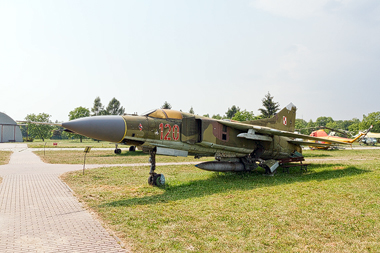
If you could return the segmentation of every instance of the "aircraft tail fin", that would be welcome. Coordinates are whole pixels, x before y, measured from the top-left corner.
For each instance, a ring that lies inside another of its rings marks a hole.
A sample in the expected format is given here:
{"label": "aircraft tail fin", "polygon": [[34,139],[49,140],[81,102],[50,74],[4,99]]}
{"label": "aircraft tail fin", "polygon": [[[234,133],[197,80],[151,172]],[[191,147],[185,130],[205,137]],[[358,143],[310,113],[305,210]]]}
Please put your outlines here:
{"label": "aircraft tail fin", "polygon": [[296,106],[291,103],[289,105],[284,108],[274,116],[272,118],[249,121],[243,122],[245,123],[255,125],[263,126],[272,128],[285,131],[294,132],[295,126],[296,114],[296,110],[297,110]]}
{"label": "aircraft tail fin", "polygon": [[347,141],[347,142],[352,144],[354,142],[366,134],[364,133],[360,133],[358,136],[351,140]]}
{"label": "aircraft tail fin", "polygon": [[360,138],[362,138],[368,134],[371,130],[373,127],[373,125],[371,125],[367,130],[361,133],[355,138],[349,141],[349,143],[353,143],[354,142]]}

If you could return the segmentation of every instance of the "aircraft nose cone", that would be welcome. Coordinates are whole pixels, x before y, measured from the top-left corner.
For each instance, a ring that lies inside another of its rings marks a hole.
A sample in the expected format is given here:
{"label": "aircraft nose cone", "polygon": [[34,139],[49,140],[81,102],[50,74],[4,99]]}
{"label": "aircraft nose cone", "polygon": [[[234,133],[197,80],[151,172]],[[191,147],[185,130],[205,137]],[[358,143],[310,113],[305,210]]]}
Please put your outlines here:
{"label": "aircraft nose cone", "polygon": [[126,124],[124,120],[121,116],[94,116],[92,117],[81,118],[66,122],[62,123],[63,127],[76,133],[91,138],[99,140],[114,142],[120,142],[124,137],[126,130]]}

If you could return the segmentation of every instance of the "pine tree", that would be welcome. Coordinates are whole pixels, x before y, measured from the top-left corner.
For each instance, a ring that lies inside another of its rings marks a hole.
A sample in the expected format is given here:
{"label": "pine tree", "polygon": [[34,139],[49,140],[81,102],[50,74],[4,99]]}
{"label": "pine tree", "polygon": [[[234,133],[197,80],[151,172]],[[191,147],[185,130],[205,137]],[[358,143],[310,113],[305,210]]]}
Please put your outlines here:
{"label": "pine tree", "polygon": [[262,99],[262,103],[264,107],[265,108],[260,108],[259,110],[261,113],[263,118],[270,118],[275,115],[277,111],[278,111],[280,106],[278,102],[274,102],[273,100],[273,96],[268,92],[268,94]]}
{"label": "pine tree", "polygon": [[171,109],[172,108],[170,104],[166,101],[165,101],[164,105],[160,108],[163,109]]}
{"label": "pine tree", "polygon": [[234,104],[230,109],[229,107],[227,113],[226,111],[226,116],[228,119],[232,119],[237,112],[240,111],[240,108],[235,106]]}
{"label": "pine tree", "polygon": [[120,102],[115,98],[113,98],[109,103],[106,109],[106,114],[109,115],[123,115],[125,111],[125,110],[121,105],[120,107]]}
{"label": "pine tree", "polygon": [[91,112],[92,112],[91,116],[103,115],[105,114],[104,107],[101,102],[99,95],[94,101],[94,104],[92,109],[91,107]]}

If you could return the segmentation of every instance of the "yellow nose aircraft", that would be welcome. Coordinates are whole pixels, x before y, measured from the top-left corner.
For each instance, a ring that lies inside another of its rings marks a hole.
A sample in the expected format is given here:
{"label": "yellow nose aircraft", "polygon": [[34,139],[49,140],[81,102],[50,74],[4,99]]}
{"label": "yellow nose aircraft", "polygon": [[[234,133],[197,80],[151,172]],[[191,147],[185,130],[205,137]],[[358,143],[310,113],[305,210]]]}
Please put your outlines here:
{"label": "yellow nose aircraft", "polygon": [[[352,146],[353,143],[362,137],[368,134],[370,130],[371,130],[373,126],[372,126],[366,131],[361,133],[353,139],[336,136],[331,136],[326,133],[323,129],[318,130],[311,133],[310,136],[319,137],[323,138],[327,140],[333,140],[343,142]],[[327,142],[315,141],[309,141],[317,144],[313,146],[310,146],[311,149],[322,149],[326,150],[330,148],[337,148],[337,145],[332,143],[328,141]]]}

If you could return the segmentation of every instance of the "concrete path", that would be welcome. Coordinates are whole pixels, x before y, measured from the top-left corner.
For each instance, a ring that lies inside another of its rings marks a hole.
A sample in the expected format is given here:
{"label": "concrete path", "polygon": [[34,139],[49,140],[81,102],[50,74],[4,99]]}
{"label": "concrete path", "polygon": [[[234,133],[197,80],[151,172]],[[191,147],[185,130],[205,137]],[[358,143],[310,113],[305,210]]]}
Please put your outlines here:
{"label": "concrete path", "polygon": [[11,157],[9,164],[0,166],[0,176],[4,179],[0,186],[0,252],[126,252],[118,243],[116,239],[96,220],[82,206],[72,194],[69,188],[57,177],[64,172],[82,169],[82,165],[53,165],[44,163],[23,144],[8,144],[13,146],[9,148],[14,151]]}

